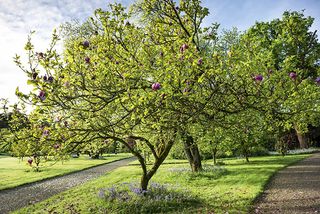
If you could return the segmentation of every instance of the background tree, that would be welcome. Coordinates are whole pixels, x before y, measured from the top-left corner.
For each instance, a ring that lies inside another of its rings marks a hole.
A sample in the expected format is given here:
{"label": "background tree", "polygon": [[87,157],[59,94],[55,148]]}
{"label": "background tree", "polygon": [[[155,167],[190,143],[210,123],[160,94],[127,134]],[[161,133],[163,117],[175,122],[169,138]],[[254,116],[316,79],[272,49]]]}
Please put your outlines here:
{"label": "background tree", "polygon": [[[261,91],[261,95],[267,96],[269,101],[266,107],[270,107],[271,110],[270,115],[278,118],[282,117],[280,126],[285,127],[285,124],[292,124],[296,132],[301,148],[307,148],[307,140],[304,135],[307,131],[307,126],[319,112],[319,91],[317,77],[319,74],[319,64],[320,48],[316,32],[311,32],[310,29],[314,19],[310,17],[304,17],[303,13],[295,12],[284,12],[282,19],[276,19],[270,22],[261,22],[257,23],[246,32],[241,38],[241,51],[247,50],[243,52],[246,57],[241,60],[248,65],[255,66],[258,74],[263,75],[263,85],[264,91]],[[257,63],[262,66],[253,65]],[[280,117],[277,113],[282,113]]]}

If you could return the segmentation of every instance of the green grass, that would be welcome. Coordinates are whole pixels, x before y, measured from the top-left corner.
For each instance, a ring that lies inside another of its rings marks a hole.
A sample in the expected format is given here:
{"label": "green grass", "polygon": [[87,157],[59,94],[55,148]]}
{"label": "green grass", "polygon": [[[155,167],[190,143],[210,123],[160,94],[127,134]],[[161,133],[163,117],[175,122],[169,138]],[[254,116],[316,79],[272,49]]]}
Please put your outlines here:
{"label": "green grass", "polygon": [[172,184],[182,189],[187,188],[189,196],[194,200],[177,203],[166,203],[158,204],[141,199],[130,202],[104,200],[98,197],[98,193],[100,189],[110,187],[115,184],[120,184],[124,182],[138,182],[140,177],[141,169],[136,165],[132,165],[119,168],[106,175],[82,185],[59,194],[42,202],[22,209],[15,213],[150,213],[155,212],[178,213],[208,213],[212,212],[217,213],[247,213],[256,197],[260,194],[271,176],[277,171],[282,168],[297,161],[309,156],[310,155],[291,155],[286,157],[278,156],[259,157],[251,158],[251,163],[245,163],[243,159],[224,160],[223,173],[218,173],[214,170],[193,174],[187,171],[173,172],[172,168],[188,169],[189,165],[185,162],[179,160],[175,165],[173,160],[169,160],[165,165],[164,163],[151,181],[163,184]]}
{"label": "green grass", "polygon": [[6,156],[0,156],[0,190],[15,187],[20,185],[37,181],[47,178],[65,174],[75,171],[77,171],[97,165],[98,165],[129,157],[133,156],[128,153],[121,153],[116,155],[112,154],[104,155],[102,159],[91,159],[86,155],[82,155],[78,158],[71,158],[63,162],[60,161],[52,165],[55,162],[51,161],[46,162],[46,165],[51,167],[42,168],[40,172],[35,172],[27,163],[27,157],[22,162],[17,158]]}

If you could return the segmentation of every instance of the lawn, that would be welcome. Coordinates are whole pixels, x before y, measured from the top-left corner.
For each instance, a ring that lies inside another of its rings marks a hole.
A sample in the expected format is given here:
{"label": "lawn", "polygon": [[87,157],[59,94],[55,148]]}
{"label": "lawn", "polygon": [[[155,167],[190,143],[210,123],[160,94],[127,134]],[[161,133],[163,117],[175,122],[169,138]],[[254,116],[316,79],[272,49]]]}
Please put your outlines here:
{"label": "lawn", "polygon": [[61,161],[57,162],[50,161],[46,162],[46,165],[51,167],[42,168],[40,172],[36,172],[29,167],[25,158],[22,162],[17,158],[12,157],[8,156],[0,156],[0,190],[15,187],[24,184],[32,182],[41,180],[47,178],[65,174],[75,171],[78,171],[90,167],[106,163],[125,158],[133,156],[129,153],[122,153],[118,154],[108,154],[104,155],[101,159],[91,159],[86,155],[82,155],[78,158],[71,158],[67,160],[62,163]]}
{"label": "lawn", "polygon": [[262,192],[264,187],[271,176],[278,170],[286,166],[304,158],[310,155],[290,155],[285,157],[279,156],[257,157],[251,158],[251,162],[247,163],[242,159],[224,160],[225,165],[218,167],[211,165],[211,161],[206,163],[204,172],[193,174],[188,170],[189,168],[187,161],[181,161],[169,160],[161,166],[159,170],[152,180],[152,186],[161,184],[167,196],[161,199],[162,195],[154,196],[158,199],[147,200],[142,196],[137,196],[131,198],[126,195],[125,201],[123,198],[124,193],[119,191],[123,196],[112,198],[111,195],[111,189],[116,196],[114,189],[121,188],[132,185],[138,182],[140,177],[140,168],[135,164],[119,168],[102,177],[59,194],[40,203],[21,209],[16,213],[156,213],[227,213],[247,213],[254,199]]}

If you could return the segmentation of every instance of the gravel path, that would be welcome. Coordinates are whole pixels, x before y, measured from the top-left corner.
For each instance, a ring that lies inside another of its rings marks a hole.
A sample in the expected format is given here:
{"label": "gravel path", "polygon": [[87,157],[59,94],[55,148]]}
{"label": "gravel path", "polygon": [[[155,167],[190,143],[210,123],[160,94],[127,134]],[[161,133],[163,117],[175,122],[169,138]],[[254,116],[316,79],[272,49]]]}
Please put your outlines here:
{"label": "gravel path", "polygon": [[126,165],[136,159],[133,157],[131,158],[125,159],[109,163],[77,172],[63,176],[49,179],[25,185],[11,189],[5,190],[0,191],[0,214],[5,214],[28,205],[41,201],[61,192],[78,185],[103,175],[107,172],[119,167]]}
{"label": "gravel path", "polygon": [[297,213],[301,214],[304,213],[320,213],[320,153],[317,153],[308,158],[301,161],[278,172],[267,186],[266,190],[258,200],[252,213],[277,213],[281,214],[290,213],[290,214]]}

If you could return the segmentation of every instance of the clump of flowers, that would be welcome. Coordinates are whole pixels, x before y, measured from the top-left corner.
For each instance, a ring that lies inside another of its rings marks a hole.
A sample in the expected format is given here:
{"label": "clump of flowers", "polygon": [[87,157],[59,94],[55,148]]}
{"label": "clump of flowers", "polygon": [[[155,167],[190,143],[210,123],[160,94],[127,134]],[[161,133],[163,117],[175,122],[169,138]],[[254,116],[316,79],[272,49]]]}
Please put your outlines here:
{"label": "clump of flowers", "polygon": [[142,190],[139,186],[139,184],[134,182],[130,183],[126,182],[106,188],[103,188],[98,191],[98,197],[111,203],[106,204],[109,211],[114,210],[122,210],[120,211],[139,213],[143,210],[153,211],[158,212],[164,212],[168,211],[168,208],[172,209],[172,207],[177,206],[185,207],[186,206],[191,206],[191,203],[199,203],[198,199],[185,189],[169,184],[162,184],[151,182],[149,186],[148,190]]}
{"label": "clump of flowers", "polygon": [[194,177],[201,176],[205,175],[203,176],[209,177],[212,179],[216,179],[220,177],[226,173],[227,171],[225,167],[220,165],[215,165],[205,164],[207,165],[203,165],[202,170],[197,173],[193,173],[189,167],[179,167],[169,168],[168,171],[172,173],[173,176],[178,175],[176,176],[181,176],[182,173],[186,178],[190,179],[193,179]]}

